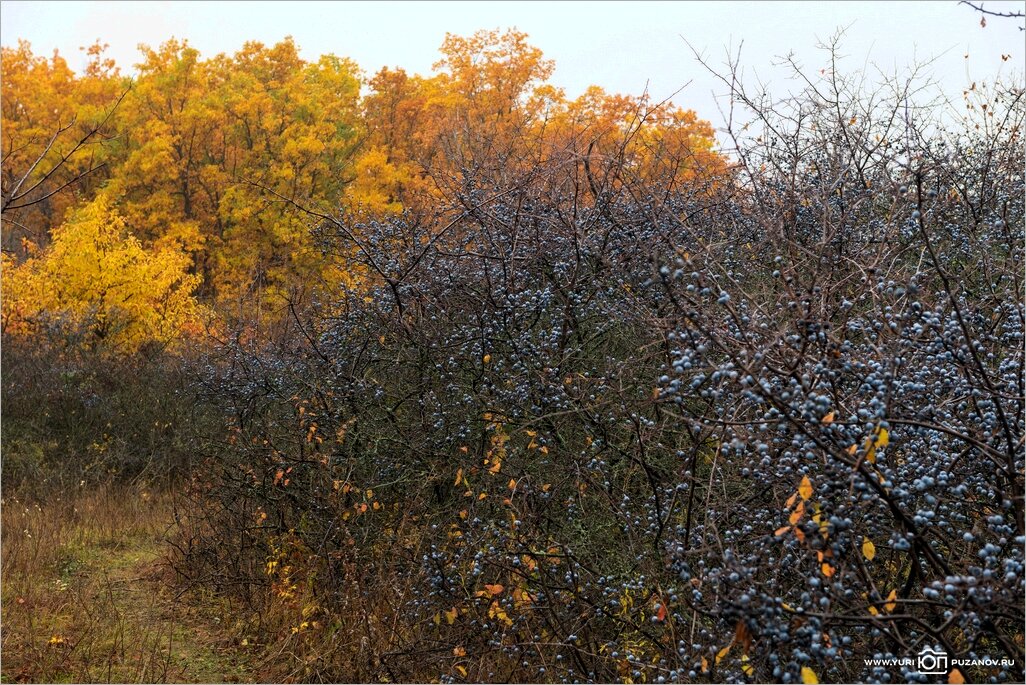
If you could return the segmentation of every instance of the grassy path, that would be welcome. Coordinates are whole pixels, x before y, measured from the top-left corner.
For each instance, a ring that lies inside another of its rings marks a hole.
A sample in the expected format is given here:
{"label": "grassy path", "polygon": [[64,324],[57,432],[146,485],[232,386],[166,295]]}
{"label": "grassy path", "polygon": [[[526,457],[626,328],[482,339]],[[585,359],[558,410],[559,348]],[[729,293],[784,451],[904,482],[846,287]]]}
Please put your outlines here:
{"label": "grassy path", "polygon": [[3,528],[2,623],[3,661],[0,676],[4,682],[242,682],[258,680],[248,648],[227,639],[214,606],[202,606],[195,597],[177,598],[167,582],[164,541],[172,522],[168,500],[142,492],[98,491],[37,507],[6,496],[2,505]]}

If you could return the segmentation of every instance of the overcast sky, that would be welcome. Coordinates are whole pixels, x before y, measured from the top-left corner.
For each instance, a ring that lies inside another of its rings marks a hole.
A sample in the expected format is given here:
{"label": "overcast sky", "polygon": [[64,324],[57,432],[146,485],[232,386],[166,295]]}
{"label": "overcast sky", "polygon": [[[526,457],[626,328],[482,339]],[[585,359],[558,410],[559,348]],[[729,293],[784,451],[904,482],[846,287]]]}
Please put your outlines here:
{"label": "overcast sky", "polygon": [[[138,59],[138,44],[156,45],[171,37],[186,38],[206,56],[237,50],[247,39],[273,43],[291,34],[308,60],[328,52],[353,58],[369,75],[383,66],[400,66],[413,73],[429,74],[446,31],[466,35],[478,29],[516,27],[530,34],[531,42],[557,63],[553,81],[573,97],[593,83],[615,92],[638,94],[645,89],[661,100],[691,82],[673,101],[694,109],[703,117],[719,124],[713,93],[723,91],[695,62],[686,40],[721,64],[725,48],[743,43],[742,62],[776,87],[787,88],[782,75],[770,66],[774,57],[793,51],[805,65],[818,71],[824,60],[816,45],[842,27],[848,27],[844,43],[849,69],[858,70],[868,61],[891,73],[917,61],[936,58],[931,71],[947,92],[955,97],[971,80],[990,81],[999,73],[1023,79],[1024,39],[1014,20],[989,18],[985,29],[975,11],[952,0],[940,2],[359,2],[32,2],[11,0],[0,3],[0,38],[6,47],[27,38],[37,55],[59,50],[75,69],[85,63],[78,48],[99,39],[110,44],[110,54],[127,72]],[[1023,11],[1025,2],[986,2],[987,10]]]}

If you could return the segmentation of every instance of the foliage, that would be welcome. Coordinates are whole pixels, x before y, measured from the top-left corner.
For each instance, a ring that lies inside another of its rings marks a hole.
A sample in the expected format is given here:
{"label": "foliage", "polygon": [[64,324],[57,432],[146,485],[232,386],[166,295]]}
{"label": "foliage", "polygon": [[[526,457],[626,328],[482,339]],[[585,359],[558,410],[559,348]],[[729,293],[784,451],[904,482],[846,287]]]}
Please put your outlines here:
{"label": "foliage", "polygon": [[101,195],[53,232],[52,244],[40,254],[17,266],[10,265],[5,254],[3,313],[5,331],[28,333],[50,324],[84,332],[86,345],[94,340],[130,353],[145,343],[169,343],[188,327],[196,325],[199,311],[192,294],[201,279],[187,272],[191,259],[173,245],[149,251],[128,231],[124,220],[105,195]]}
{"label": "foliage", "polygon": [[[573,101],[548,82],[553,66],[519,31],[448,36],[431,76],[386,69],[365,80],[355,64],[333,55],[307,62],[290,40],[206,59],[184,41],[145,49],[138,79],[122,100],[123,83],[95,49],[93,68],[72,76],[60,59],[36,59],[24,44],[5,54],[4,123],[15,138],[4,200],[18,196],[17,179],[41,179],[30,204],[3,213],[33,223],[33,239],[18,243],[4,234],[4,485],[13,477],[24,489],[103,475],[176,482],[191,500],[177,532],[172,563],[185,585],[242,603],[234,632],[265,647],[280,680],[497,682],[922,681],[917,670],[873,665],[865,660],[913,656],[927,646],[957,658],[995,657],[1009,660],[994,667],[965,667],[951,679],[1020,680],[1024,674],[1024,124],[1022,85],[972,86],[965,91],[964,111],[932,111],[916,96],[917,78],[873,85],[840,72],[837,49],[817,76],[790,65],[804,89],[781,102],[748,88],[736,63],[720,76],[730,96],[729,156],[714,150],[714,130],[690,111],[593,87]],[[80,94],[57,106],[57,120],[39,114],[60,92],[94,93],[83,135],[102,142],[95,159],[46,151]],[[213,310],[207,339],[198,325]]]}
{"label": "foliage", "polygon": [[14,266],[48,244],[70,208],[78,210],[102,194],[110,199],[145,248],[159,251],[172,245],[193,257],[191,271],[202,278],[196,294],[228,320],[279,318],[292,292],[361,277],[360,273],[345,273],[319,252],[311,237],[309,213],[331,214],[341,205],[347,214],[367,220],[415,212],[429,216],[453,204],[461,168],[479,167],[530,181],[534,165],[572,145],[583,155],[611,153],[601,143],[630,128],[637,135],[634,173],[646,174],[653,183],[664,181],[668,156],[655,151],[672,147],[678,167],[712,173],[723,165],[711,151],[712,130],[691,113],[648,104],[646,98],[626,98],[589,90],[587,107],[569,101],[547,82],[554,68],[520,31],[492,32],[447,37],[434,76],[420,77],[386,69],[366,81],[353,61],[330,55],[306,62],[291,38],[271,46],[251,41],[235,54],[204,58],[186,41],[171,40],[156,48],[143,47],[138,74],[128,89],[99,45],[90,48],[91,62],[77,77],[57,55],[50,61],[34,56],[26,42],[4,52],[4,173],[5,251]]}

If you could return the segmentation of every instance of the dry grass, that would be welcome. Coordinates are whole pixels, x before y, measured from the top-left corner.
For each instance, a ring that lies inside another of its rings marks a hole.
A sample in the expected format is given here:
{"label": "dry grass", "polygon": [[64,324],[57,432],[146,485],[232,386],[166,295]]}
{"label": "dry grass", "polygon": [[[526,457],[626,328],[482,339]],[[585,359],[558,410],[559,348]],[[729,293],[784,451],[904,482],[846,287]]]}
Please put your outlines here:
{"label": "dry grass", "polygon": [[132,488],[84,488],[40,504],[23,501],[7,494],[2,503],[2,678],[4,682],[209,682],[248,680],[247,654],[221,639],[217,616],[195,603],[195,598],[178,598],[167,584],[164,563],[166,536],[174,532],[170,496]]}

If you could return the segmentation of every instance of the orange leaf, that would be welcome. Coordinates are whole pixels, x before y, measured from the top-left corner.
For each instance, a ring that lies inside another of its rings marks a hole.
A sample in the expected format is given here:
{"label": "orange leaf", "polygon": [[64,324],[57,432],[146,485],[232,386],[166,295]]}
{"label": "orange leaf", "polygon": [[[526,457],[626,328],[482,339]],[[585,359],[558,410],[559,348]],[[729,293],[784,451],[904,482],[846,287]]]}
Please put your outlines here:
{"label": "orange leaf", "polygon": [[787,533],[791,528],[790,526],[783,526],[775,531],[774,536],[779,537]]}
{"label": "orange leaf", "polygon": [[835,418],[835,412],[831,411],[821,419],[821,424],[829,424],[833,422]]}
{"label": "orange leaf", "polygon": [[803,500],[807,500],[813,495],[813,490],[811,482],[807,476],[803,476],[802,480],[799,487],[798,492],[802,499]]}
{"label": "orange leaf", "polygon": [[965,683],[964,677],[959,669],[953,668],[948,677],[948,684],[961,685]]}
{"label": "orange leaf", "polygon": [[485,587],[492,596],[495,596],[502,593],[505,587],[501,584],[485,584]]}
{"label": "orange leaf", "polygon": [[792,525],[796,525],[801,520],[804,515],[805,511],[804,501],[798,503],[798,505],[789,517],[789,521]]}

